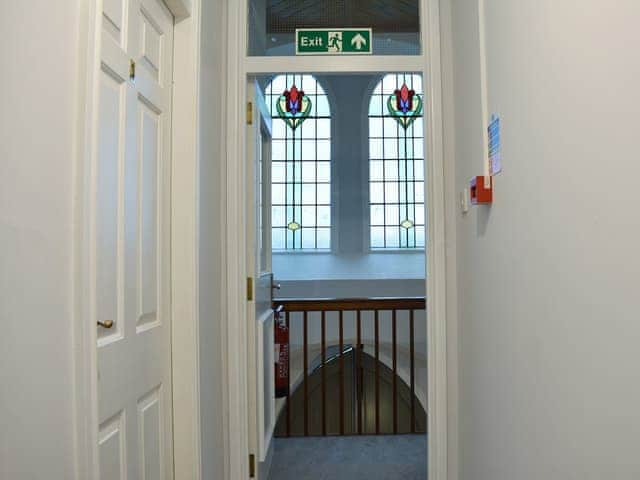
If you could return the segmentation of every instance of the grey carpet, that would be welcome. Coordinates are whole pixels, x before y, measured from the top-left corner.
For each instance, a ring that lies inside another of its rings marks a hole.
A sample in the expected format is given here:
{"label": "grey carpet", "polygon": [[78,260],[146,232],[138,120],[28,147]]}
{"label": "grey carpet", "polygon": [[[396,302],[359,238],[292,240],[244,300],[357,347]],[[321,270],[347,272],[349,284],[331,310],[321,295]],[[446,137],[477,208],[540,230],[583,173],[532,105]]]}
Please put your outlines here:
{"label": "grey carpet", "polygon": [[427,480],[427,440],[425,435],[399,435],[393,436],[291,438],[274,439],[274,455],[269,480]]}

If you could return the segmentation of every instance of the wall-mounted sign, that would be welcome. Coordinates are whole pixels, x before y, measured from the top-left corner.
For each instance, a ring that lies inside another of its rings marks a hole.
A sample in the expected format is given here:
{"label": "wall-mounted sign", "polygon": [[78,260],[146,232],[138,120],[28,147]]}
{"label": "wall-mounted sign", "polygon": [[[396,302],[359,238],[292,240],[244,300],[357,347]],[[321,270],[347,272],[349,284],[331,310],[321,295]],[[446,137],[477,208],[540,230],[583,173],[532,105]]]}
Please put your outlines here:
{"label": "wall-mounted sign", "polygon": [[492,117],[488,127],[488,138],[489,146],[488,144],[489,157],[490,175],[496,175],[501,172],[502,168],[501,147],[501,128],[500,117],[494,114]]}
{"label": "wall-mounted sign", "polygon": [[339,55],[372,54],[372,28],[345,28],[341,29],[296,29],[296,55]]}

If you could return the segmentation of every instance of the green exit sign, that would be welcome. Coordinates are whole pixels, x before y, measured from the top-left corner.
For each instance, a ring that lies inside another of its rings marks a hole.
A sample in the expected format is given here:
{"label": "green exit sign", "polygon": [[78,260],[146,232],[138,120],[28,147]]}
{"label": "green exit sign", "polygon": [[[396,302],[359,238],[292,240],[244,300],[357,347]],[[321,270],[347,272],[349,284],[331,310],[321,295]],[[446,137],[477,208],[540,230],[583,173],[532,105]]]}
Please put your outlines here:
{"label": "green exit sign", "polygon": [[296,55],[342,55],[365,54],[372,54],[372,28],[348,28],[338,29],[335,28],[331,29],[296,29]]}

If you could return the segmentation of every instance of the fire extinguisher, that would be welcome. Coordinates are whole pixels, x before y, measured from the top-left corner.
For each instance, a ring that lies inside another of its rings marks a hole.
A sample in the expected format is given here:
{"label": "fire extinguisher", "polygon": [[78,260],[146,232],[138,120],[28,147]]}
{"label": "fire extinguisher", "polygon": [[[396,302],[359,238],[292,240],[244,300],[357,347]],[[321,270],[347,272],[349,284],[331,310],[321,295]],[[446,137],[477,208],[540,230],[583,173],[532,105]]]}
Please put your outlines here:
{"label": "fire extinguisher", "polygon": [[281,314],[283,308],[279,306],[275,313],[275,326],[274,330],[275,350],[275,394],[276,398],[286,397],[289,392],[289,330]]}

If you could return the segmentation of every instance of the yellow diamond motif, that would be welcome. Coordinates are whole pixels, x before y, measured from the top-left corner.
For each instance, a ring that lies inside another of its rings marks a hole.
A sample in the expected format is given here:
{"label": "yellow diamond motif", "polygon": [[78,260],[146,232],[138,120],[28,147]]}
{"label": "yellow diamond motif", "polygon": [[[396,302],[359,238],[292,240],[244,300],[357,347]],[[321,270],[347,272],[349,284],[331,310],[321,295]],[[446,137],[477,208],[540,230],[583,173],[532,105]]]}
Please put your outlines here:
{"label": "yellow diamond motif", "polygon": [[292,231],[296,231],[300,229],[301,227],[302,226],[298,223],[294,221],[287,225],[287,228]]}
{"label": "yellow diamond motif", "polygon": [[413,227],[414,225],[413,221],[412,221],[408,219],[403,220],[400,225],[403,228],[407,229],[407,230]]}

